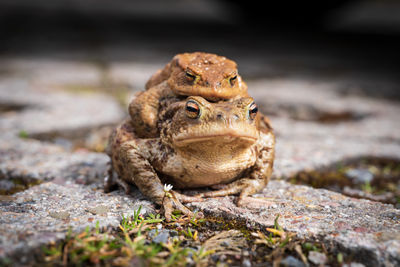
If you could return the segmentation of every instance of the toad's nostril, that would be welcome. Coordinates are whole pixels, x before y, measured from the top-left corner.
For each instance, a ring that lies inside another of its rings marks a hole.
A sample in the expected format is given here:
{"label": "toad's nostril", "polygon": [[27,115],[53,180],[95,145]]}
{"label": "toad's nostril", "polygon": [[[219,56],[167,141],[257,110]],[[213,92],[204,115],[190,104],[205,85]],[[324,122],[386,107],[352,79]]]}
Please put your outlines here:
{"label": "toad's nostril", "polygon": [[238,120],[239,119],[239,115],[235,114],[233,114],[232,118],[233,116],[233,120]]}
{"label": "toad's nostril", "polygon": [[220,120],[223,119],[223,114],[219,113],[219,115],[218,113],[216,117],[218,117],[216,118]]}

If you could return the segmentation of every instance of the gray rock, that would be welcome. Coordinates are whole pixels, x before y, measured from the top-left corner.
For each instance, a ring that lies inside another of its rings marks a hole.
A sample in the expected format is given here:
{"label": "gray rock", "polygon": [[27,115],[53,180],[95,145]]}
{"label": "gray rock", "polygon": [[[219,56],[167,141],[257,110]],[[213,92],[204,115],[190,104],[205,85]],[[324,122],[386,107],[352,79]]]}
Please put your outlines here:
{"label": "gray rock", "polygon": [[[75,184],[59,185],[49,182],[31,188],[23,192],[15,194],[15,197],[27,200],[32,199],[21,203],[11,202],[2,202],[8,205],[0,205],[0,258],[7,257],[22,263],[26,263],[32,260],[34,256],[31,252],[36,251],[42,246],[51,242],[56,242],[65,238],[69,228],[76,233],[84,231],[86,227],[94,228],[99,221],[100,228],[114,227],[118,227],[122,218],[122,212],[129,210],[134,210],[141,206],[151,212],[155,212],[153,204],[147,201],[139,200],[143,196],[137,191],[133,191],[131,196],[127,196],[120,191],[115,191],[108,194],[103,193],[102,190],[94,190],[88,186]],[[110,210],[104,214],[93,214],[88,211],[87,207],[100,207],[105,206]],[[25,256],[26,261],[22,262],[21,254]]]}
{"label": "gray rock", "polygon": [[168,243],[170,235],[169,231],[163,230],[159,232],[157,236],[152,239],[153,242],[158,244],[160,243],[164,243],[164,244]]}
{"label": "gray rock", "polygon": [[305,264],[303,262],[292,256],[287,256],[287,257],[283,259],[280,263],[280,266],[289,267],[305,267]]}
{"label": "gray rock", "polygon": [[363,169],[350,169],[346,171],[345,174],[348,178],[352,179],[354,183],[358,184],[362,184],[369,183],[373,180],[374,176],[369,170]]}
{"label": "gray rock", "polygon": [[[308,239],[317,237],[329,247],[353,251],[355,255],[361,257],[354,259],[362,263],[366,262],[379,266],[385,265],[388,261],[395,263],[400,260],[400,226],[397,221],[392,219],[400,215],[400,210],[395,209],[392,205],[388,205],[366,200],[351,198],[328,190],[316,189],[306,186],[293,185],[283,181],[272,180],[265,189],[254,197],[244,199],[242,207],[237,207],[234,203],[234,197],[227,197],[215,199],[208,199],[203,202],[190,204],[203,210],[204,213],[231,220],[243,220],[256,223],[262,227],[272,227],[275,219],[279,213],[279,224],[286,230],[296,233],[299,237]],[[275,209],[269,209],[273,205]]]}
{"label": "gray rock", "polygon": [[327,260],[327,256],[323,253],[322,253],[315,251],[310,251],[308,256],[308,260],[313,263],[317,265],[323,265],[325,264]]}

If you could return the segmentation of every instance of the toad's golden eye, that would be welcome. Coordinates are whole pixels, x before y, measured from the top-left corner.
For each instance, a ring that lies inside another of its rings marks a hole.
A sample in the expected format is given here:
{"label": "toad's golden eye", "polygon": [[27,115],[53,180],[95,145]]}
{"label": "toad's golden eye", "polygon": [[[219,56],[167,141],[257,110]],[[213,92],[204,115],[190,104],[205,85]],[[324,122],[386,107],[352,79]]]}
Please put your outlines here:
{"label": "toad's golden eye", "polygon": [[233,86],[235,83],[237,79],[237,75],[234,75],[236,76],[231,76],[233,77],[229,78],[230,85]]}
{"label": "toad's golden eye", "polygon": [[195,81],[197,77],[196,75],[188,71],[185,72],[187,78],[191,81]]}
{"label": "toad's golden eye", "polygon": [[186,109],[186,115],[190,118],[195,119],[199,117],[201,112],[201,110],[199,104],[193,100],[189,100],[188,102],[187,100],[185,111]]}
{"label": "toad's golden eye", "polygon": [[248,114],[250,119],[253,120],[254,120],[258,112],[258,108],[255,102],[251,102],[253,103],[249,106]]}

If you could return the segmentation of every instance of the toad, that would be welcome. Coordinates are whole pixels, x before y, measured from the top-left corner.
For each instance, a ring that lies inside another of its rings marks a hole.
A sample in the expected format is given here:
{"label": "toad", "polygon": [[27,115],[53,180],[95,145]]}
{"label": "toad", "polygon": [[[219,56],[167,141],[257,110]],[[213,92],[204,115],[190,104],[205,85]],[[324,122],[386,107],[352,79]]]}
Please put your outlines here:
{"label": "toad", "polygon": [[[260,114],[254,100],[250,97],[246,97],[213,103],[200,96],[191,96],[184,100],[165,98],[160,101],[159,137],[149,138],[139,138],[130,119],[123,122],[112,134],[107,152],[111,158],[112,166],[108,177],[105,181],[106,191],[117,182],[129,193],[130,184],[135,184],[144,195],[163,207],[166,220],[170,222],[172,211],[176,209],[189,216],[194,216],[191,212],[183,203],[199,201],[206,197],[218,197],[236,194],[240,194],[236,203],[240,206],[245,197],[255,193],[265,187],[271,175],[274,158],[274,148],[275,140],[273,132],[267,120],[260,120]],[[198,188],[216,185],[220,185],[218,190],[210,191],[193,196],[189,196],[174,190],[165,189],[164,183],[172,184],[174,189]]]}
{"label": "toad", "polygon": [[154,137],[158,136],[158,130],[156,126],[158,117],[160,99],[173,95],[180,96],[201,96],[206,99],[212,101],[226,100],[248,96],[247,91],[247,85],[243,82],[241,77],[238,73],[237,66],[235,62],[224,57],[213,54],[201,52],[195,52],[193,53],[185,53],[176,55],[165,67],[154,74],[146,84],[146,91],[140,92],[130,104],[129,109],[130,116],[138,137]]}

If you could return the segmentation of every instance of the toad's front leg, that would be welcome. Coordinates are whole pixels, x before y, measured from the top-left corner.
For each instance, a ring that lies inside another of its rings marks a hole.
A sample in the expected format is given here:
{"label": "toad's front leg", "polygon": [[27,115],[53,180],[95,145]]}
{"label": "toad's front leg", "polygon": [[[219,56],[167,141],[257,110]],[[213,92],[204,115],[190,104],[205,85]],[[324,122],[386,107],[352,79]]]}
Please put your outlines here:
{"label": "toad's front leg", "polygon": [[124,143],[115,151],[118,158],[123,167],[119,166],[114,166],[122,179],[131,184],[135,184],[144,195],[163,207],[165,216],[167,221],[171,221],[171,215],[174,209],[176,209],[188,216],[193,216],[193,213],[186,207],[182,203],[201,201],[201,199],[180,194],[174,191],[170,191],[166,192],[162,183],[149,161],[140,151],[137,140],[132,140]]}
{"label": "toad's front leg", "polygon": [[241,206],[245,197],[253,194],[258,192],[264,188],[267,184],[271,176],[274,158],[274,149],[275,139],[273,134],[271,130],[266,130],[261,133],[259,141],[257,145],[258,152],[258,156],[254,165],[249,171],[248,175],[244,178],[242,178],[231,183],[219,190],[203,193],[196,195],[196,197],[220,197],[229,195],[240,194],[236,205]]}

